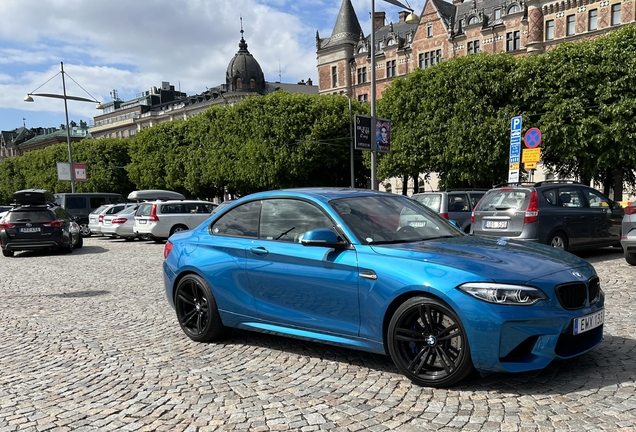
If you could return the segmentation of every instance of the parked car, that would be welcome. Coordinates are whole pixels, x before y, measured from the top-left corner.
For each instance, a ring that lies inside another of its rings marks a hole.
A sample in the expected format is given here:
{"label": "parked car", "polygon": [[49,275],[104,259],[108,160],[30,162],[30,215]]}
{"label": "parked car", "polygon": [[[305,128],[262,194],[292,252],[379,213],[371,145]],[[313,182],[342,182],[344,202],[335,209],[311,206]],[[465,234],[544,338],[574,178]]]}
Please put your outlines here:
{"label": "parked car", "polygon": [[451,190],[431,192],[427,192],[415,194],[411,197],[437,212],[447,219],[456,221],[461,229],[466,232],[470,232],[471,224],[471,214],[478,202],[484,195],[488,189],[478,190],[480,189],[451,189]]}
{"label": "parked car", "polygon": [[133,232],[138,236],[142,238],[147,238],[156,241],[162,241],[167,239],[176,232],[192,229],[196,227],[208,218],[213,211],[217,204],[211,202],[194,200],[186,200],[180,201],[171,200],[167,201],[144,202],[140,205],[135,214]]}
{"label": "parked car", "polygon": [[0,223],[0,243],[2,254],[6,257],[13,257],[15,251],[48,249],[49,250],[56,250],[60,249],[67,252],[72,252],[73,248],[81,248],[84,244],[76,218],[70,215],[62,208],[51,203],[52,197],[46,190],[28,189],[14,192],[15,206],[5,214]]}
{"label": "parked car", "polygon": [[235,201],[233,200],[226,200],[221,203],[220,203],[213,209],[213,213],[215,213],[228,206],[233,202]]}
{"label": "parked car", "polygon": [[89,222],[89,215],[92,211],[105,204],[126,203],[126,199],[120,194],[112,193],[59,193],[54,195],[55,202],[66,210],[69,214],[79,217],[78,223],[80,227],[83,236],[90,236],[91,232],[88,226]]}
{"label": "parked car", "polygon": [[610,246],[620,247],[620,236],[623,208],[592,187],[571,181],[552,180],[521,186],[505,186],[492,189],[482,198],[473,212],[471,232],[477,235],[493,236],[527,240],[546,244],[565,250],[571,250]]}
{"label": "parked car", "polygon": [[625,215],[622,221],[622,231],[621,244],[624,250],[625,260],[631,265],[636,265],[636,200],[623,210]]}
{"label": "parked car", "polygon": [[92,211],[89,215],[89,221],[88,228],[90,229],[90,233],[98,235],[102,234],[102,228],[104,221],[104,216],[115,214],[128,207],[135,206],[135,203],[122,203],[118,204],[107,204],[103,205]]}
{"label": "parked car", "polygon": [[115,214],[105,215],[101,229],[103,234],[107,236],[124,238],[126,240],[133,240],[138,236],[133,232],[134,222],[134,216],[136,211],[140,204],[138,203],[127,207]]}
{"label": "parked car", "polygon": [[[414,383],[442,388],[461,380],[473,370],[497,372],[520,372],[545,368],[552,360],[571,358],[591,350],[603,340],[604,295],[593,265],[574,255],[537,243],[466,235],[437,213],[405,196],[361,189],[310,188],[263,192],[244,197],[193,230],[175,234],[165,243],[163,271],[166,294],[184,333],[195,342],[217,340],[231,327],[324,342],[391,356],[398,369]],[[418,226],[401,225],[399,221],[405,208],[420,218]]]}

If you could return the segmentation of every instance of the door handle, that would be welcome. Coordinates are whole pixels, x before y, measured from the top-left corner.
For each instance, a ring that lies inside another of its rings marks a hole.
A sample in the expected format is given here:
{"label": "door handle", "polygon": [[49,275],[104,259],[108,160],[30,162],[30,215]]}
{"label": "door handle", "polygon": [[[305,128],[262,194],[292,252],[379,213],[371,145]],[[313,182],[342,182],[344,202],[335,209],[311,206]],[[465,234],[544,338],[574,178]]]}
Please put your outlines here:
{"label": "door handle", "polygon": [[370,270],[365,270],[367,271],[363,271],[359,274],[360,276],[360,277],[371,280],[376,280],[378,277],[376,273],[374,271]]}
{"label": "door handle", "polygon": [[260,246],[258,247],[252,247],[249,249],[252,254],[261,256],[266,255],[268,254],[268,250],[265,248]]}

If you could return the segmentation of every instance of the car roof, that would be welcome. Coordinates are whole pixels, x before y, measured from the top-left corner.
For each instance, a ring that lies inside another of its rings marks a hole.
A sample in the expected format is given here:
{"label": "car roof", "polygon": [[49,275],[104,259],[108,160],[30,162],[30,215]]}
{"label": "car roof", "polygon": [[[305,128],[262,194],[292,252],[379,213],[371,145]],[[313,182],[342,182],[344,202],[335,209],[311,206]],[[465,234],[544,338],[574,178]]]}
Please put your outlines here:
{"label": "car roof", "polygon": [[262,198],[281,197],[288,197],[311,198],[323,201],[328,201],[341,198],[345,198],[369,196],[391,196],[396,197],[401,195],[388,192],[375,191],[367,189],[344,188],[330,187],[317,187],[313,188],[296,188],[282,189],[256,193],[248,195],[240,199],[240,201]]}

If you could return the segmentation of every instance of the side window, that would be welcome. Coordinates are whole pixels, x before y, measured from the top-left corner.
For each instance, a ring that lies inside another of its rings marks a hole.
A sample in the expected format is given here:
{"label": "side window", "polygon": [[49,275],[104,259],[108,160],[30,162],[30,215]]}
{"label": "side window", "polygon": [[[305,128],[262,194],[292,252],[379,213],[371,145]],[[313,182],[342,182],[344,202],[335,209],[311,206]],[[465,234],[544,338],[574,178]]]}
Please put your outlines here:
{"label": "side window", "polygon": [[261,204],[260,201],[253,201],[234,208],[219,218],[211,227],[211,232],[215,235],[257,238],[259,216]]}
{"label": "side window", "polygon": [[108,202],[112,204],[126,203],[126,199],[122,196],[113,196],[108,198]]}
{"label": "side window", "polygon": [[312,204],[300,200],[286,199],[272,199],[263,201],[261,214],[259,239],[274,240],[288,242],[300,242],[305,232],[319,228],[333,228],[334,224],[328,216],[320,209]]}
{"label": "side window", "polygon": [[55,209],[55,213],[56,219],[61,220],[69,220],[69,218],[62,208],[60,207],[56,207]]}
{"label": "side window", "polygon": [[584,194],[588,201],[590,208],[611,208],[610,203],[608,199],[598,192],[591,189],[585,189]]}
{"label": "side window", "polygon": [[448,196],[448,212],[469,212],[470,208],[467,194],[454,194]]}
{"label": "side window", "polygon": [[415,196],[415,199],[429,208],[437,212],[441,211],[440,210],[441,198],[441,194],[428,194],[426,195]]}
{"label": "side window", "polygon": [[473,193],[469,194],[469,195],[471,206],[471,208],[475,208],[480,199],[484,196],[484,193],[478,194],[471,194]]}
{"label": "side window", "polygon": [[555,206],[557,205],[557,190],[555,189],[549,189],[551,190],[546,190],[542,192],[543,196],[550,205]]}
{"label": "side window", "polygon": [[563,188],[559,188],[558,192],[559,196],[559,204],[563,207],[569,207],[578,208],[583,207],[583,197],[581,193],[580,189],[573,187],[565,187]]}
{"label": "side window", "polygon": [[203,207],[205,209],[205,213],[212,213],[217,206],[212,204],[204,204]]}
{"label": "side window", "polygon": [[166,214],[176,214],[183,213],[183,206],[180,204],[165,204],[160,206],[161,213]]}
{"label": "side window", "polygon": [[106,198],[104,197],[90,197],[90,203],[91,209],[93,209],[97,208],[106,203]]}
{"label": "side window", "polygon": [[[86,207],[87,202],[85,197],[69,196],[67,196],[66,203],[66,208],[69,209],[85,209]],[[95,208],[99,207],[99,205],[98,204]]]}
{"label": "side window", "polygon": [[210,208],[209,210],[209,205],[201,203],[186,203],[185,205],[184,203],[185,212],[188,213],[204,214],[211,213]]}

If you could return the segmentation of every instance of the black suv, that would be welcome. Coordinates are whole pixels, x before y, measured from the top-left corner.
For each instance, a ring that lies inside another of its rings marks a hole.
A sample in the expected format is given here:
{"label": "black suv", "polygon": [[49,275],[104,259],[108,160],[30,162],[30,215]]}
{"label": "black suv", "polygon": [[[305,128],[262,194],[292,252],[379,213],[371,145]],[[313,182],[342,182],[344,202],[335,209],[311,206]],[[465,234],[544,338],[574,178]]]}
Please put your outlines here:
{"label": "black suv", "polygon": [[15,251],[48,249],[53,250],[60,249],[70,253],[74,248],[83,247],[83,240],[75,217],[71,216],[63,209],[52,202],[52,197],[46,190],[32,189],[15,191],[13,208],[7,212],[0,222],[0,246],[4,257],[12,257]]}
{"label": "black suv", "polygon": [[527,185],[514,185],[498,187],[490,190],[480,201],[473,212],[471,233],[478,235],[486,235],[539,242],[566,250],[611,246],[620,247],[621,231],[621,224],[624,212],[620,204],[614,202],[597,190],[577,182],[560,180],[550,180]]}

